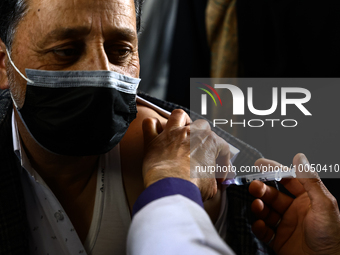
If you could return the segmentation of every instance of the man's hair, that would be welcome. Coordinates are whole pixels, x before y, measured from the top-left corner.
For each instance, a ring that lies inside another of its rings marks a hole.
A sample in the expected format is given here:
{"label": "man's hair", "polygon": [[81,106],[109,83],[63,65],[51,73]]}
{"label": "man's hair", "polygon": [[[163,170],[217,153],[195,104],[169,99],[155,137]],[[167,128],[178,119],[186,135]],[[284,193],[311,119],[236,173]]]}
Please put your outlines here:
{"label": "man's hair", "polygon": [[[1,40],[5,43],[6,47],[10,50],[13,39],[14,33],[15,35],[15,30],[19,22],[23,17],[26,13],[28,7],[27,0],[0,0],[0,36]],[[140,31],[141,17],[141,11],[143,0],[134,0],[135,4],[137,31],[138,32]]]}

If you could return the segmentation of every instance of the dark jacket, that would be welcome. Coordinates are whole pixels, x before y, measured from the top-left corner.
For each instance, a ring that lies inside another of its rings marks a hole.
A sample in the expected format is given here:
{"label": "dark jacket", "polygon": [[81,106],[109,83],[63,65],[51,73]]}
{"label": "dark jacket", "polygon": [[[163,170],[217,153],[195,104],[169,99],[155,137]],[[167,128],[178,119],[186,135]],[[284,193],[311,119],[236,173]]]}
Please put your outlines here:
{"label": "dark jacket", "polygon": [[[26,217],[24,197],[19,175],[21,168],[20,163],[13,151],[12,132],[11,122],[12,104],[10,94],[8,90],[0,91],[0,254],[12,255],[17,254],[29,254],[29,246],[28,239],[29,231]],[[228,229],[226,242],[230,245],[237,254],[267,254],[267,249],[259,240],[255,238],[251,231],[251,218],[250,205],[253,199],[249,194],[246,186],[230,186],[228,189]],[[241,150],[241,151],[234,165],[253,165],[254,161],[262,156],[260,153],[252,147],[233,137],[224,131],[218,128],[212,128],[216,133],[228,142]],[[140,96],[169,111],[177,108],[181,108],[187,111],[192,119],[195,120],[203,117],[177,105],[156,99],[139,92]]]}

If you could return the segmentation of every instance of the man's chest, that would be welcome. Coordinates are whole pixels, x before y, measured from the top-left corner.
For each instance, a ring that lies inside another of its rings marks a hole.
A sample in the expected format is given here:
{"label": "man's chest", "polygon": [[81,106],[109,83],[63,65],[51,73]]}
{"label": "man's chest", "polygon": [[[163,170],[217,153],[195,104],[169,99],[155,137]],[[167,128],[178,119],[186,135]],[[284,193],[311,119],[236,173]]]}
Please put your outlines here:
{"label": "man's chest", "polygon": [[96,251],[94,254],[121,254],[125,253],[125,245],[127,234],[131,219],[122,181],[119,150],[119,145],[108,154],[102,157],[95,175],[94,181],[94,185],[88,185],[85,198],[80,201],[65,200],[56,197],[48,187],[37,182],[29,175],[25,172],[23,183],[25,195],[27,214],[30,230],[30,242],[32,254],[74,254]]}

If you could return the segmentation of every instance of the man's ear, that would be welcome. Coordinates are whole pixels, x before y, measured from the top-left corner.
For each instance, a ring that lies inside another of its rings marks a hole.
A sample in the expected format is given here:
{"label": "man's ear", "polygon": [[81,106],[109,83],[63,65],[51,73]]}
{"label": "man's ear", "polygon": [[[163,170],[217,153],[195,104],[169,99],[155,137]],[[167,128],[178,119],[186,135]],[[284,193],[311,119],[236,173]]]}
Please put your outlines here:
{"label": "man's ear", "polygon": [[9,88],[8,75],[7,77],[6,67],[6,63],[8,58],[6,50],[6,47],[2,40],[0,38],[0,89],[4,90]]}

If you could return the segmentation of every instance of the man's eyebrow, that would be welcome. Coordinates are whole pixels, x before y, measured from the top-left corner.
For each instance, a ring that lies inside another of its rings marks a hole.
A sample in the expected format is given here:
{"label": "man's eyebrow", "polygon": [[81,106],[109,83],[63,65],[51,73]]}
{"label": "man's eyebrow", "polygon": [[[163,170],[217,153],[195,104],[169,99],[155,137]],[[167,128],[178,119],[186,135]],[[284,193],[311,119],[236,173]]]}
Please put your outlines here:
{"label": "man's eyebrow", "polygon": [[48,33],[43,39],[38,42],[39,47],[44,47],[50,43],[67,39],[76,39],[83,36],[87,35],[90,31],[89,27],[82,27],[68,28],[63,27],[52,30]]}
{"label": "man's eyebrow", "polygon": [[134,30],[126,27],[124,28],[119,28],[111,29],[107,31],[105,31],[105,37],[110,40],[110,39],[114,38],[122,40],[126,40],[128,41],[133,40],[137,38],[136,30]]}
{"label": "man's eyebrow", "polygon": [[[62,27],[53,30],[48,33],[42,40],[38,42],[38,45],[42,48],[47,45],[51,43],[56,41],[60,41],[68,39],[77,39],[86,35],[90,33],[90,28],[88,27],[84,27],[66,28]],[[107,33],[108,39],[117,38],[121,39],[122,40],[133,40],[137,38],[137,35],[135,30],[128,28],[114,28],[116,29],[111,29],[105,32],[106,35]]]}

